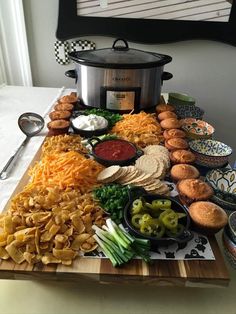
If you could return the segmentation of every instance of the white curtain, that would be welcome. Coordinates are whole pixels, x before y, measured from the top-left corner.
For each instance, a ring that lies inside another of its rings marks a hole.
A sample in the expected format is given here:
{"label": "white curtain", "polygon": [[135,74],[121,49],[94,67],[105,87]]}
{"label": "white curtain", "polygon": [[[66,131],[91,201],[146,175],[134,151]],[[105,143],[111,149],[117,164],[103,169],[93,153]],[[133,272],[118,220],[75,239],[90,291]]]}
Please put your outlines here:
{"label": "white curtain", "polygon": [[29,55],[27,39],[26,34],[24,14],[22,0],[0,0],[0,85],[2,81],[3,82],[9,85],[28,86],[32,86],[32,79]]}

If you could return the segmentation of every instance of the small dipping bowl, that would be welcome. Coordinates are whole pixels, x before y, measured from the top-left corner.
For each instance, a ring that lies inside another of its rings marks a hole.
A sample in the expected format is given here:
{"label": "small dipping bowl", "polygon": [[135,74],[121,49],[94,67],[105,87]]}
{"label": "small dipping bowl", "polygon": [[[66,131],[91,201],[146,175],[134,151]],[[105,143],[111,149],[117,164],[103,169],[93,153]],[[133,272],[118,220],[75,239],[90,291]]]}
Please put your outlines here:
{"label": "small dipping bowl", "polygon": [[81,136],[86,138],[90,138],[94,136],[99,136],[104,134],[107,133],[107,132],[109,128],[108,121],[106,120],[107,121],[107,125],[105,127],[96,129],[94,130],[87,130],[79,128],[74,125],[73,121],[83,115],[79,115],[79,116],[72,120],[71,121],[71,126],[75,134],[79,134]]}
{"label": "small dipping bowl", "polygon": [[214,140],[208,139],[206,140],[195,140],[189,141],[189,146],[191,151],[195,154],[196,158],[196,159],[195,163],[201,166],[207,167],[210,168],[216,168],[221,167],[228,163],[229,157],[232,153],[232,148],[229,146],[221,142]]}
{"label": "small dipping bowl", "polygon": [[99,136],[107,133],[108,129],[108,127],[95,130],[85,130],[79,129],[73,126],[72,122],[71,125],[71,126],[75,134],[79,134],[81,136],[86,138],[90,138],[94,136]]}
{"label": "small dipping bowl", "polygon": [[181,128],[185,131],[187,138],[192,139],[211,139],[215,131],[214,127],[205,121],[196,119],[194,118],[187,118],[181,120],[181,124],[182,124]]}
{"label": "small dipping bowl", "polygon": [[95,160],[102,164],[106,166],[116,165],[125,166],[130,164],[143,154],[143,151],[136,148],[134,144],[128,141],[120,139],[109,139],[101,140],[98,138],[91,138],[87,141],[92,147],[92,151],[91,153]]}
{"label": "small dipping bowl", "polygon": [[[190,217],[187,209],[183,206],[174,198],[161,195],[150,194],[141,188],[137,187],[133,189],[129,195],[129,201],[125,207],[124,212],[124,221],[126,226],[130,232],[132,234],[137,237],[150,240],[151,247],[154,252],[158,247],[163,246],[169,245],[174,243],[178,243],[179,245],[189,242],[193,237],[193,233],[189,230],[190,226]],[[151,236],[145,235],[133,226],[131,222],[131,211],[132,205],[134,200],[139,198],[142,197],[145,201],[150,203],[154,200],[162,199],[170,200],[172,204],[171,207],[175,212],[181,213],[185,213],[187,215],[183,218],[181,218],[181,223],[184,227],[183,231],[175,237],[170,237],[166,236],[161,238],[156,238]]]}

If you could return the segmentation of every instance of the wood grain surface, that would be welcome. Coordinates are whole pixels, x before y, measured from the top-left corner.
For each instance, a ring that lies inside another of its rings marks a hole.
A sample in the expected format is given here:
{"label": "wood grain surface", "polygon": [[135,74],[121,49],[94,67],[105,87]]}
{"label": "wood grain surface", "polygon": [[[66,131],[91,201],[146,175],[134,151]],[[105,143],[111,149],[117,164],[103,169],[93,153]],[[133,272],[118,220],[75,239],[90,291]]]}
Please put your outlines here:
{"label": "wood grain surface", "polygon": [[[152,264],[148,265],[141,260],[133,260],[124,266],[115,269],[107,258],[82,257],[75,259],[72,266],[56,265],[45,266],[41,263],[30,265],[25,262],[19,265],[11,261],[0,260],[0,279],[58,280],[71,281],[79,281],[88,280],[103,283],[139,283],[163,286],[163,285],[172,286],[170,285],[185,286],[227,286],[229,282],[229,276],[228,271],[225,265],[224,260],[215,237],[209,238],[209,240],[216,259],[211,261],[199,260],[186,260],[182,261],[164,260],[154,260]],[[20,192],[27,183],[29,178],[27,174],[28,168],[16,188],[12,196]],[[40,148],[30,164],[32,165],[40,158],[41,150]],[[6,211],[10,203],[10,199],[3,210]]]}

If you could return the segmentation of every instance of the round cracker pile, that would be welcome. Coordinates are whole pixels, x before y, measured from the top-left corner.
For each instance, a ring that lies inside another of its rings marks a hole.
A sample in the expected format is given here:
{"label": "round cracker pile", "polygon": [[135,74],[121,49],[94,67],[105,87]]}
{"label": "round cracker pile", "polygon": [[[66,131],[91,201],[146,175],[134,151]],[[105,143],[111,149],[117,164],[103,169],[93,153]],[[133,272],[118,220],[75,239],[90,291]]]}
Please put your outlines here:
{"label": "round cracker pile", "polygon": [[153,177],[152,174],[143,171],[134,166],[121,167],[119,166],[112,166],[105,169],[98,174],[97,180],[102,183],[107,183],[116,182],[123,185],[127,185],[131,184],[137,186],[141,186],[148,192],[158,194],[165,195],[169,194],[169,189],[167,185],[158,179]]}
{"label": "round cracker pile", "polygon": [[121,167],[117,165],[114,165],[109,167],[104,169],[104,170],[100,172],[97,178],[97,181],[104,183],[108,183],[113,182],[119,178],[121,174],[122,175],[123,175],[123,171]]}
{"label": "round cracker pile", "polygon": [[151,173],[153,178],[163,179],[166,175],[167,171],[170,167],[170,164],[169,153],[168,149],[163,146],[159,145],[150,145],[145,148],[144,149],[144,155],[137,159],[135,165],[138,169],[145,171],[143,172]]}

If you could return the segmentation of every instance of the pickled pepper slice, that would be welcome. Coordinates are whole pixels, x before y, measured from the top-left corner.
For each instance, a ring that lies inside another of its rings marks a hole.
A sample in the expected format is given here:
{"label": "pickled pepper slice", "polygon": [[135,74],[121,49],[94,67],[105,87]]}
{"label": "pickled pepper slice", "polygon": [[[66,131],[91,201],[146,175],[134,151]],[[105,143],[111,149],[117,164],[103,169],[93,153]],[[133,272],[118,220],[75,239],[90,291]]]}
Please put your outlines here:
{"label": "pickled pepper slice", "polygon": [[142,223],[140,227],[140,232],[144,234],[144,235],[151,236],[151,235],[153,231],[151,226],[147,223]]}
{"label": "pickled pepper slice", "polygon": [[141,199],[137,199],[133,201],[132,208],[131,210],[132,214],[136,214],[140,213],[143,207],[143,204]]}
{"label": "pickled pepper slice", "polygon": [[161,221],[162,221],[164,225],[167,229],[171,229],[171,230],[176,228],[178,224],[178,217],[174,211],[171,211],[173,212],[167,214],[163,217]]}
{"label": "pickled pepper slice", "polygon": [[136,214],[131,218],[131,222],[134,227],[139,228],[140,228],[141,224],[141,222],[143,215],[141,214]]}
{"label": "pickled pepper slice", "polygon": [[167,199],[157,199],[159,200],[154,200],[152,201],[152,205],[153,209],[170,209],[171,207],[171,201]]}

